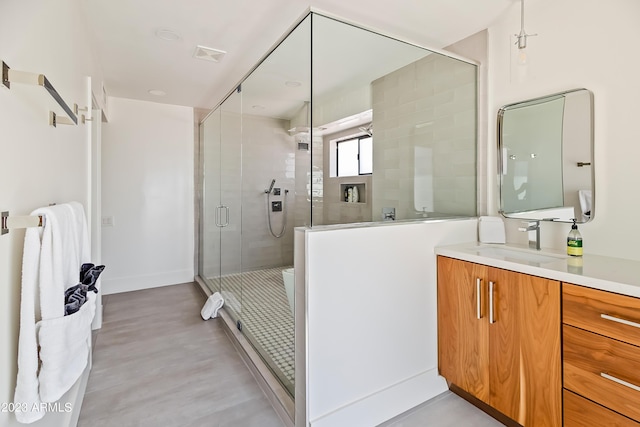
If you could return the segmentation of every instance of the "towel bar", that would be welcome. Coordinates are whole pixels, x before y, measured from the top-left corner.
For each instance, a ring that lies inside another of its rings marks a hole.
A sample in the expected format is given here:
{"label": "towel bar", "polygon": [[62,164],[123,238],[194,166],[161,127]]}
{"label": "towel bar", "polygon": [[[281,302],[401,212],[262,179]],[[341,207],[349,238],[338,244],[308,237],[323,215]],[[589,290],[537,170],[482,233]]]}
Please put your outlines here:
{"label": "towel bar", "polygon": [[45,75],[41,74],[13,70],[2,60],[2,84],[9,90],[12,82],[19,83],[36,85],[44,87],[51,96],[65,112],[69,119],[57,118],[55,113],[51,112],[49,119],[49,124],[55,127],[59,124],[65,124],[78,125],[78,119],[76,113],[67,104],[49,81]]}
{"label": "towel bar", "polygon": [[45,220],[43,215],[33,216],[9,216],[9,211],[2,211],[0,218],[0,235],[3,235],[9,233],[9,230],[14,229],[26,228],[31,227],[43,227]]}

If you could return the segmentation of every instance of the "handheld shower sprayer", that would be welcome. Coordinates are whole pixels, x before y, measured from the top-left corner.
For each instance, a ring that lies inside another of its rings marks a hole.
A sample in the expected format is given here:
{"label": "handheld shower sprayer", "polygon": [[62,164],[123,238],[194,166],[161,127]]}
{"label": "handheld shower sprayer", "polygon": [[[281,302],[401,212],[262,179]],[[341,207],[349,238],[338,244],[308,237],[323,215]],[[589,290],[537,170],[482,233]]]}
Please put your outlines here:
{"label": "handheld shower sprayer", "polygon": [[266,191],[265,189],[265,193],[268,194],[272,192],[270,191],[272,191],[276,181],[275,179],[272,179],[270,186]]}
{"label": "handheld shower sprayer", "polygon": [[[285,233],[286,229],[287,213],[286,206],[288,191],[286,188],[284,191],[284,199],[281,201],[277,201],[271,202],[271,196],[276,180],[272,178],[269,188],[263,191],[266,195],[267,219],[269,231],[273,237],[278,238],[282,237]],[[282,212],[282,227],[279,233],[273,232],[271,213],[272,211],[277,212]],[[281,190],[279,187],[273,194],[276,196],[281,196]]]}

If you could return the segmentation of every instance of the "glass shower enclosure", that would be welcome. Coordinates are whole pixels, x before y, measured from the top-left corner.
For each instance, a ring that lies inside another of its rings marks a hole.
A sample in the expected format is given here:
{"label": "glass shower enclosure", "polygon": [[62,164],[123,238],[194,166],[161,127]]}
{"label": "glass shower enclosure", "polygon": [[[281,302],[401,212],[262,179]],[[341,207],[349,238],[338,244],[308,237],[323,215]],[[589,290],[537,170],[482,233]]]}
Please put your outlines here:
{"label": "glass shower enclosure", "polygon": [[[313,12],[302,18],[290,31],[200,124],[200,154],[203,183],[200,216],[199,276],[213,292],[222,293],[226,311],[292,397],[295,393],[293,282],[287,283],[287,271],[293,264],[293,228],[390,221],[424,220],[476,215],[476,65],[385,36]],[[356,162],[355,172],[341,173],[337,162]],[[356,141],[355,150],[338,150],[344,141]],[[357,164],[367,158],[365,168]]]}

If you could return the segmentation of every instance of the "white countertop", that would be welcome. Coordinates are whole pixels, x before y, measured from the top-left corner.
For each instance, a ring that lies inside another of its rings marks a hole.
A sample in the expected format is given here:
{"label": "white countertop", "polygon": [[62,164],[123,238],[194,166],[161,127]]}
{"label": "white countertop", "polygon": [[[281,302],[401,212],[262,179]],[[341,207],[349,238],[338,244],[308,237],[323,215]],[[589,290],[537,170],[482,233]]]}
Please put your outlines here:
{"label": "white countertop", "polygon": [[[443,256],[537,276],[630,296],[640,297],[640,262],[617,258],[586,254],[582,257],[570,257],[558,252],[546,250],[538,251],[513,245],[485,244],[471,242],[457,245],[436,247],[435,254]],[[488,247],[512,249],[525,256],[513,258],[506,255],[501,256],[500,249],[490,256],[482,255],[479,249]],[[532,259],[549,256],[549,260],[542,262],[526,260],[526,252],[532,253]]]}

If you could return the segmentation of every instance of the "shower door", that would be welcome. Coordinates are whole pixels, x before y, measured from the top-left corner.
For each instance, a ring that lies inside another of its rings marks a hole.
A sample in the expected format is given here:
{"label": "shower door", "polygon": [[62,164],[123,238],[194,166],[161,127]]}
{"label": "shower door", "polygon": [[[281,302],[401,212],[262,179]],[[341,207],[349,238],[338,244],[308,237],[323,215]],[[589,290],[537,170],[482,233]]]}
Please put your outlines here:
{"label": "shower door", "polygon": [[200,226],[200,235],[199,272],[200,276],[212,292],[220,292],[224,298],[227,311],[236,323],[239,319],[242,305],[241,256],[241,134],[242,127],[241,106],[241,94],[235,90],[219,108],[210,114],[200,127],[202,166],[203,171],[202,206]]}
{"label": "shower door", "polygon": [[220,172],[219,178],[220,186],[219,226],[220,230],[220,279],[221,293],[224,299],[227,310],[237,324],[241,326],[239,322],[242,310],[242,242],[241,238],[242,224],[241,218],[242,200],[242,94],[239,86],[225,101],[220,107],[221,119]]}

